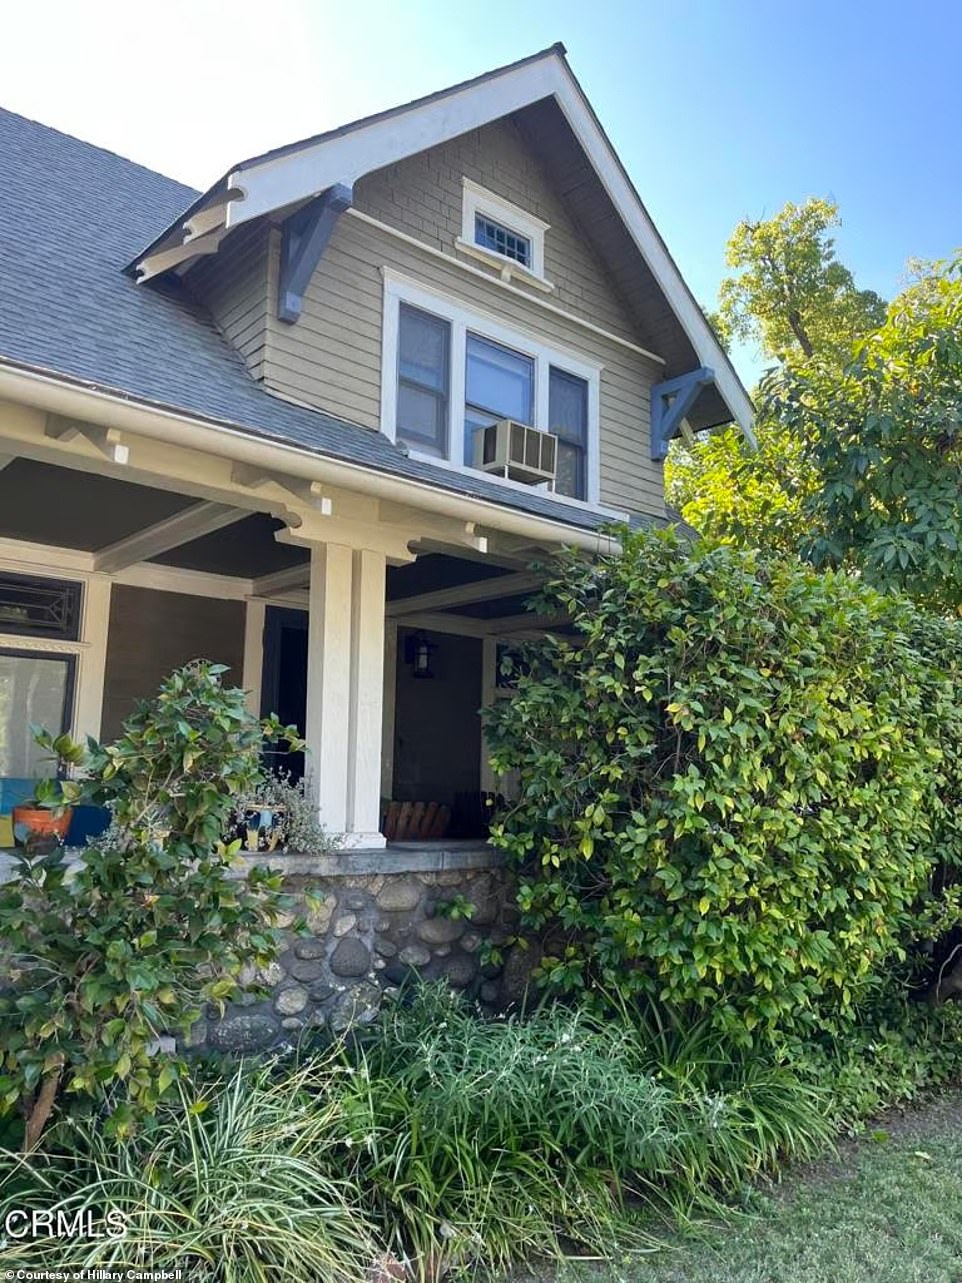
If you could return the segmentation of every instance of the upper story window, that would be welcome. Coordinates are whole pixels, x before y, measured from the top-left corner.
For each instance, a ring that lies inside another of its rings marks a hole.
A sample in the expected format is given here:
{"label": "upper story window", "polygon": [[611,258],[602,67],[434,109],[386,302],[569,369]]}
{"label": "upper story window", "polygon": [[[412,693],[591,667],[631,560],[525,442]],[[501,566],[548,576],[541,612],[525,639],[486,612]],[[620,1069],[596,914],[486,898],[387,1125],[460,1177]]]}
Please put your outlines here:
{"label": "upper story window", "polygon": [[447,447],[450,326],[446,321],[407,304],[400,304],[398,355],[397,421],[398,434],[406,441],[440,457],[447,457]]}
{"label": "upper story window", "polygon": [[477,432],[507,418],[558,436],[554,493],[594,504],[599,502],[598,418],[599,414],[600,368],[502,325],[498,320],[473,313],[458,302],[385,271],[384,361],[382,387],[382,422],[385,433],[407,444],[411,452],[459,467],[473,466]]}
{"label": "upper story window", "polygon": [[467,333],[466,341],[464,462],[470,466],[474,458],[474,434],[477,429],[491,425],[502,419],[511,419],[529,425],[533,425],[535,362],[533,358],[500,345],[473,333]]}
{"label": "upper story window", "polygon": [[526,210],[464,177],[462,207],[462,232],[456,243],[459,250],[499,270],[503,279],[519,281],[542,291],[552,292],[554,287],[545,277],[545,236],[550,229],[548,224]]}
{"label": "upper story window", "polygon": [[515,261],[526,267],[530,267],[531,257],[531,241],[527,238],[511,231],[506,227],[481,214],[475,216],[475,243]]}
{"label": "upper story window", "polygon": [[549,392],[549,417],[550,431],[558,437],[555,491],[584,499],[587,490],[588,472],[588,385],[586,381],[553,366],[550,371]]}

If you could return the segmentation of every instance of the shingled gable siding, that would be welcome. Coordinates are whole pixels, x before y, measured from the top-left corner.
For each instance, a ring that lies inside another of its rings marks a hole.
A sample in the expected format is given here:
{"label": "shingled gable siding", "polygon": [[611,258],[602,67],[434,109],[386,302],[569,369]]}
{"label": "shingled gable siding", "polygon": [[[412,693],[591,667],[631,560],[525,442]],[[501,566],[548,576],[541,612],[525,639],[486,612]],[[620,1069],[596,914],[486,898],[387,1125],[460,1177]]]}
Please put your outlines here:
{"label": "shingled gable siding", "polygon": [[262,223],[241,227],[224,241],[217,254],[202,258],[187,276],[189,287],[197,298],[209,309],[217,326],[243,357],[248,370],[255,379],[263,379],[268,310],[267,268],[269,231]]}
{"label": "shingled gable siding", "polygon": [[365,177],[357,186],[355,207],[435,247],[460,257],[454,243],[462,235],[462,177],[470,179],[551,225],[545,239],[545,277],[556,286],[550,302],[628,340],[640,342],[610,277],[567,212],[563,199],[553,188],[514,122],[504,119]]}
{"label": "shingled gable siding", "polygon": [[[270,309],[264,376],[266,385],[280,394],[376,429],[379,425],[383,283],[380,268],[386,265],[551,344],[601,363],[601,499],[622,510],[659,515],[664,514],[663,473],[649,456],[649,388],[660,376],[660,366],[624,346],[460,268],[348,215],[341,218],[305,297],[302,317],[294,327],[281,323]],[[453,256],[455,237],[461,233],[461,174],[494,190],[552,224],[546,238],[546,276],[558,286],[550,302],[632,341],[638,340],[605,273],[584,244],[511,124],[504,123],[472,133],[358,182],[355,207]],[[280,233],[272,233],[267,292],[273,297],[280,249]]]}

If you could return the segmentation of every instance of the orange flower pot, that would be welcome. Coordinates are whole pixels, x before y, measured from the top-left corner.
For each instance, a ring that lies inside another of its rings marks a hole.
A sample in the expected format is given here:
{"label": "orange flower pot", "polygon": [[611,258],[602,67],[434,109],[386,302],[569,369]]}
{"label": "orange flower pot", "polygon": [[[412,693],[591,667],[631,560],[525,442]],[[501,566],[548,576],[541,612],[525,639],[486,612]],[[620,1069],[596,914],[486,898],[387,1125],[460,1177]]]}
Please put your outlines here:
{"label": "orange flower pot", "polygon": [[56,810],[26,805],[13,807],[12,814],[14,837],[18,845],[24,846],[32,842],[47,840],[62,843],[65,839],[71,822],[73,811],[72,806]]}

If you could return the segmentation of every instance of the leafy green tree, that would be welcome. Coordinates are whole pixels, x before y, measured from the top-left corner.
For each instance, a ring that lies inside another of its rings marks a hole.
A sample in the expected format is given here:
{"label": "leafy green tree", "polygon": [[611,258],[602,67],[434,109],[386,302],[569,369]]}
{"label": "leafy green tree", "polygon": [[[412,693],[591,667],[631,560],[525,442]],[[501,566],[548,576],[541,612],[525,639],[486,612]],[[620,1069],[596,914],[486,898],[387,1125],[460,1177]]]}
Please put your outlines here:
{"label": "leafy green tree", "polygon": [[789,201],[772,219],[740,222],[729,241],[725,258],[736,274],[725,279],[720,288],[720,316],[729,333],[738,338],[758,340],[766,354],[782,362],[799,355],[807,359],[819,353],[846,361],[854,341],[876,328],[884,321],[885,305],[875,292],[857,290],[851,272],[838,261],[830,230],[840,224],[836,203],[812,197],[800,206]]}
{"label": "leafy green tree", "polygon": [[[727,261],[737,272],[722,282],[719,309],[712,319],[722,338],[755,339],[767,355],[794,369],[817,357],[830,368],[841,368],[850,359],[856,342],[884,322],[885,306],[874,292],[857,290],[850,271],[838,262],[829,230],[840,222],[835,204],[813,197],[800,206],[790,203],[770,220],[740,223],[727,244]],[[768,376],[759,391],[760,410],[755,429],[759,450],[750,449],[735,428],[710,434],[689,446],[674,442],[666,469],[668,499],[700,533],[747,547],[757,546],[796,554],[811,533],[812,516],[805,503],[818,486],[817,469],[806,438],[771,411],[767,386]]]}
{"label": "leafy green tree", "polygon": [[666,471],[666,498],[681,513],[686,521],[702,534],[742,547],[758,547],[788,555],[796,555],[804,539],[811,534],[810,516],[805,507],[816,486],[815,473],[800,440],[773,417],[759,417],[754,428],[758,448],[753,449],[735,426],[708,435],[690,447],[676,441]]}
{"label": "leafy green tree", "polygon": [[815,531],[806,548],[817,564],[857,567],[866,579],[884,591],[899,591],[938,611],[962,610],[962,264],[961,260],[942,269],[928,269],[893,302],[886,323],[862,344],[853,362],[842,371],[824,360],[786,371],[774,388],[767,414],[776,418],[790,437],[808,444],[819,481],[806,503]]}
{"label": "leafy green tree", "polygon": [[523,792],[493,835],[519,867],[519,902],[528,926],[549,936],[544,979],[558,989],[650,997],[686,1020],[704,1017],[730,1039],[802,1037],[812,1029],[840,1029],[917,936],[914,907],[928,897],[927,923],[940,933],[958,921],[957,905],[945,908],[933,872],[953,846],[958,823],[936,806],[941,793],[958,793],[957,751],[945,773],[939,717],[959,703],[959,687],[942,674],[941,660],[962,644],[961,625],[932,619],[926,627],[945,633],[938,665],[913,640],[916,613],[910,603],[888,601],[851,574],[817,572],[803,563],[717,545],[688,546],[670,533],[622,533],[622,551],[593,562],[568,554],[550,576],[539,608],[566,619],[571,632],[528,646],[514,696],[486,713],[495,769],[519,771]]}
{"label": "leafy green tree", "polygon": [[0,995],[0,1115],[20,1106],[25,1118],[25,1149],[34,1148],[62,1092],[106,1102],[113,1132],[127,1134],[141,1115],[150,1113],[187,1068],[181,1055],[158,1052],[160,1038],[190,1029],[208,1003],[222,1005],[238,992],[238,978],[245,963],[267,963],[277,949],[274,924],[286,902],[280,894],[280,877],[255,868],[245,880],[228,873],[239,843],[225,848],[221,839],[233,805],[257,785],[264,738],[297,740],[294,729],[259,721],[246,710],[244,691],[222,688],[224,667],[199,661],[167,677],[156,697],[133,713],[117,743],[102,746],[90,740],[86,755],[65,737],[37,736],[56,757],[83,762],[86,779],[47,782],[39,798],[51,806],[83,800],[110,807],[114,820],[104,837],[86,849],[79,868],[69,868],[64,851],[18,851],[15,877],[0,888],[0,948],[5,966],[5,985]]}

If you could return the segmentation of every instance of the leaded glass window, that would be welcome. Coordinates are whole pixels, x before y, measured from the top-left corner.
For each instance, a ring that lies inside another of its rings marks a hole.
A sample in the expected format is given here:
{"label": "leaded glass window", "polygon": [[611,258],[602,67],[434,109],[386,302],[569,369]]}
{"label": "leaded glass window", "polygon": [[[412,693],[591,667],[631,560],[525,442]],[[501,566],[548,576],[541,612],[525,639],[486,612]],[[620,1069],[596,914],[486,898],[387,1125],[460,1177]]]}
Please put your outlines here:
{"label": "leaded glass window", "polygon": [[75,640],[79,637],[81,598],[81,585],[75,582],[5,573],[0,575],[0,633],[51,638],[59,640]]}

